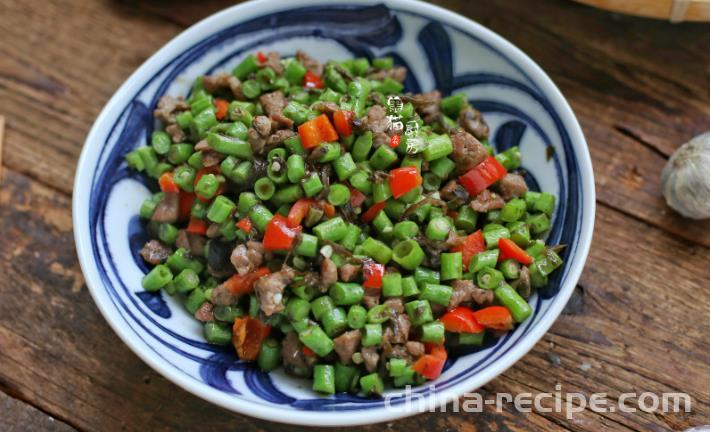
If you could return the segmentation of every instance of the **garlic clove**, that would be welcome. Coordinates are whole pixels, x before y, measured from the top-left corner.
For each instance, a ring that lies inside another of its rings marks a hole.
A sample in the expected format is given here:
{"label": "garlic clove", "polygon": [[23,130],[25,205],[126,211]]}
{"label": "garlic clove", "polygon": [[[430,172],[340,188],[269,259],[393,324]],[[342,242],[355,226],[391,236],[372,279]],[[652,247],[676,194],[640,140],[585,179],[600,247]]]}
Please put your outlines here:
{"label": "garlic clove", "polygon": [[662,192],[668,205],[682,215],[689,218],[696,219],[710,218],[710,132],[706,132],[692,139],[683,145],[673,153],[663,170],[661,178]]}

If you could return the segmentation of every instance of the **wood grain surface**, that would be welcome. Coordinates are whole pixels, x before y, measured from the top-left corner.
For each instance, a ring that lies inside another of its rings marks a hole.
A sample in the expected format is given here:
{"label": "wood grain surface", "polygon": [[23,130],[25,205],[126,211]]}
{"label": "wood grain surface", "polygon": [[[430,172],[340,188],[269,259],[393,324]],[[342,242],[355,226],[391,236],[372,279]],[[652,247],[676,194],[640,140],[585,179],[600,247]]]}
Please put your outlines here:
{"label": "wood grain surface", "polygon": [[13,398],[0,391],[0,407],[3,414],[0,418],[0,430],[7,432],[21,432],[29,430],[41,430],[51,432],[69,432],[76,431],[76,429],[45,414],[32,406]]}
{"label": "wood grain surface", "polygon": [[[432,430],[497,431],[556,430],[590,431],[617,430],[652,431],[679,430],[710,423],[710,221],[696,222],[680,218],[666,207],[659,191],[660,172],[669,155],[683,142],[710,128],[710,26],[699,24],[679,24],[615,15],[563,0],[538,0],[532,8],[527,0],[446,0],[434,2],[485,24],[524,50],[549,73],[570,102],[584,130],[593,158],[598,204],[594,241],[587,265],[569,307],[535,348],[513,367],[479,391],[485,396],[500,392],[552,392],[559,383],[563,392],[606,392],[612,401],[624,392],[687,392],[693,399],[690,413],[596,413],[586,409],[568,419],[564,413],[517,413],[509,404],[501,413],[488,405],[482,413],[430,413],[360,430]],[[0,430],[64,430],[131,431],[194,430],[295,431],[299,428],[254,419],[218,408],[176,387],[140,361],[107,326],[88,293],[74,251],[71,218],[71,191],[75,165],[87,132],[103,105],[134,69],[174,35],[201,18],[232,3],[225,0],[187,1],[0,0],[0,115],[6,119],[0,199]]]}

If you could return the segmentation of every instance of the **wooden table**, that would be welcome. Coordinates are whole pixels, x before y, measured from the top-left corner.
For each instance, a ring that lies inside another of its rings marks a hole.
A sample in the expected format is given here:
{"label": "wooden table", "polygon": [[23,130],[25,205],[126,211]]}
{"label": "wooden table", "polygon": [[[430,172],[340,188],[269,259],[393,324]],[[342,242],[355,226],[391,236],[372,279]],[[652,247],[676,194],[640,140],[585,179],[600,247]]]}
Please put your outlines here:
{"label": "wooden table", "polygon": [[[483,394],[554,391],[557,383],[566,392],[606,392],[613,401],[623,392],[687,392],[693,397],[691,413],[594,413],[587,409],[568,420],[563,413],[516,413],[509,404],[502,413],[489,406],[482,413],[426,414],[364,430],[431,430],[679,430],[710,422],[710,221],[694,222],[678,217],[666,207],[659,192],[659,174],[671,151],[693,136],[710,129],[710,25],[680,24],[619,16],[563,0],[536,1],[533,8],[528,0],[494,1],[441,0],[436,2],[482,23],[522,48],[550,74],[572,105],[586,134],[594,164],[598,203],[594,241],[587,265],[569,308],[531,352],[508,371],[481,389]],[[75,255],[70,207],[74,169],[87,132],[103,105],[133,70],[162,45],[193,22],[231,3],[227,0],[191,1],[0,0],[0,114],[6,118],[3,163],[4,177],[0,195],[0,430],[295,430],[299,430],[227,412],[181,390],[146,366],[116,337],[97,310],[87,290]]]}

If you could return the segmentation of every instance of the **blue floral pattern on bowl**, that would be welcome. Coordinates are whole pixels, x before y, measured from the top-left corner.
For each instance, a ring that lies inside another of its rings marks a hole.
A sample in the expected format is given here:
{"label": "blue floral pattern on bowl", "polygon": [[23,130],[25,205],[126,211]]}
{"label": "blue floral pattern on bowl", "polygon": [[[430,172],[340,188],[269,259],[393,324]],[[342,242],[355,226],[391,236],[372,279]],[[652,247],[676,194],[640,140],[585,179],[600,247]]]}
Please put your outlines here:
{"label": "blue floral pattern on bowl", "polygon": [[[589,246],[581,238],[581,229],[591,230],[589,179],[583,178],[580,163],[588,164],[588,154],[580,154],[580,143],[572,142],[579,129],[570,132],[569,122],[563,121],[559,107],[526,68],[487,39],[466,28],[419,14],[418,8],[396,1],[383,4],[349,4],[296,7],[274,12],[252,12],[250,18],[209,33],[175,54],[152,61],[150,72],[124,86],[121,101],[109,103],[111,112],[98,120],[104,128],[88,137],[87,146],[94,146],[93,156],[82,156],[75,190],[88,193],[75,195],[75,223],[81,219],[86,225],[76,226],[78,250],[95,299],[118,333],[148,362],[185,387],[224,406],[250,413],[247,407],[262,406],[317,413],[382,409],[384,400],[344,394],[323,398],[308,390],[309,383],[288,377],[280,371],[268,374],[238,360],[231,349],[209,345],[203,340],[199,324],[192,319],[179,301],[164,294],[142,292],[140,281],[147,268],[137,252],[146,240],[145,228],[137,216],[141,202],[151,192],[149,182],[127,169],[123,156],[137,146],[144,145],[156,125],[151,111],[162,94],[187,95],[191,81],[198,75],[230,69],[251,52],[276,50],[288,55],[301,48],[323,60],[333,58],[394,56],[396,62],[410,69],[405,90],[415,92],[437,88],[445,94],[465,92],[473,105],[483,112],[492,129],[491,142],[499,152],[517,144],[522,149],[526,179],[530,187],[556,193],[559,203],[548,242],[568,245],[562,255],[569,263],[551,278],[549,285],[531,298],[535,314],[512,332],[498,339],[487,338],[483,346],[459,352],[448,361],[443,375],[430,386],[415,388],[412,392],[425,397],[452,390],[495,367],[541,324],[553,306],[559,313],[559,289],[566,286],[565,301],[580,272],[570,262],[580,267]],[[395,390],[388,400],[393,406],[402,405],[406,399]],[[304,424],[308,416],[276,419]],[[343,424],[333,417],[324,424]],[[79,185],[82,172],[85,182]]]}

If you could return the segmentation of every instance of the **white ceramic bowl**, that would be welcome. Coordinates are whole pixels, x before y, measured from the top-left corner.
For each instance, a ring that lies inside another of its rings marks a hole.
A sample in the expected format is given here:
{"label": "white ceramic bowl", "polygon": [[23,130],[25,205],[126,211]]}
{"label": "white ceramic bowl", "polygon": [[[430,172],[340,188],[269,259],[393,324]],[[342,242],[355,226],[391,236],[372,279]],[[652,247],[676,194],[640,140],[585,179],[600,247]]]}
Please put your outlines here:
{"label": "white ceramic bowl", "polygon": [[[465,92],[476,107],[483,111],[492,129],[492,142],[499,150],[519,144],[530,186],[555,193],[560,199],[548,241],[569,245],[564,253],[565,264],[531,300],[535,313],[512,333],[449,361],[443,374],[432,385],[415,388],[410,392],[431,405],[442,404],[495,378],[530,350],[557,318],[580,276],[591,241],[595,208],[593,173],[586,143],[571,108],[546,74],[525,54],[495,33],[461,16],[423,2],[402,0],[333,2],[318,0],[281,2],[261,0],[235,6],[214,15],[189,28],[152,56],[122,85],[98,117],[86,141],[78,166],[74,189],[73,214],[77,250],[86,281],[101,312],[122,340],[150,366],[184,389],[225,408],[269,420],[308,425],[356,425],[392,420],[424,409],[423,405],[406,403],[401,391],[390,390],[387,400],[344,395],[323,398],[310,391],[308,382],[290,378],[278,371],[268,375],[238,361],[230,351],[205,344],[199,324],[170,296],[142,292],[140,280],[147,269],[137,253],[146,237],[136,216],[142,201],[149,193],[144,179],[128,171],[122,157],[135,147],[145,145],[154,125],[152,110],[161,94],[185,95],[195,76],[230,69],[250,52],[275,50],[287,55],[301,48],[321,59],[390,55],[410,69],[406,89],[414,92],[438,88],[446,94],[455,91]],[[547,146],[555,148],[552,159],[545,158]]]}

